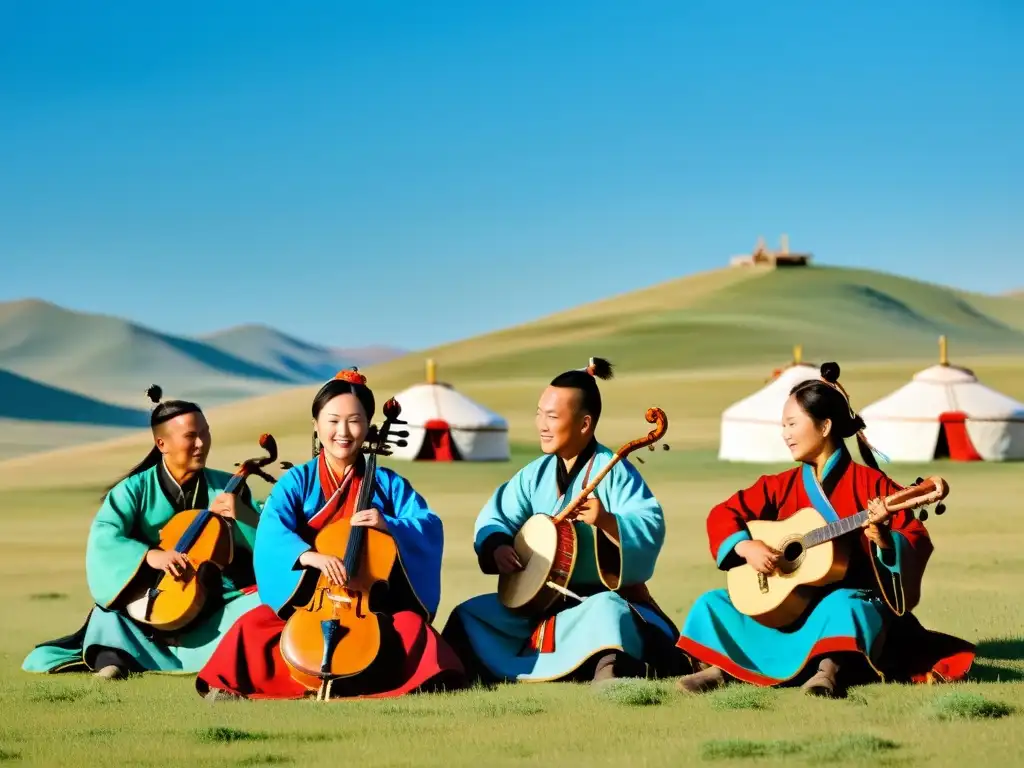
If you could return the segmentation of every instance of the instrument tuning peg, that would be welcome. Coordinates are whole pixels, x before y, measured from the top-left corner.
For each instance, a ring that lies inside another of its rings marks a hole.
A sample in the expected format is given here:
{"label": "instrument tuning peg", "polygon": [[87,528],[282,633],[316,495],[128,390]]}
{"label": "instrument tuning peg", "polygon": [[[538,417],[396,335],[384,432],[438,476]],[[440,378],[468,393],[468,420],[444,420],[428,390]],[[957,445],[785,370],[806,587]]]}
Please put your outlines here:
{"label": "instrument tuning peg", "polygon": [[293,463],[289,461],[281,461],[280,464],[281,468],[285,470],[288,470],[294,467]]}
{"label": "instrument tuning peg", "polygon": [[667,444],[663,444],[663,449],[664,451],[668,451],[670,450],[670,446]]}
{"label": "instrument tuning peg", "polygon": [[935,512],[937,515],[941,515],[945,513],[946,507],[944,503],[940,503],[935,507]]}
{"label": "instrument tuning peg", "polygon": [[924,482],[922,477],[918,477],[915,481],[914,485],[919,485]]}
{"label": "instrument tuning peg", "polygon": [[399,440],[394,443],[398,447],[406,447],[409,443],[405,440]]}
{"label": "instrument tuning peg", "polygon": [[402,431],[392,432],[388,433],[392,436],[400,438],[405,438],[409,436],[409,432],[404,430]]}
{"label": "instrument tuning peg", "polygon": [[642,457],[638,455],[637,454],[636,459],[639,463],[644,464],[646,463]]}
{"label": "instrument tuning peg", "polygon": [[922,508],[918,515],[918,519],[922,522],[927,521],[929,514],[926,508]]}

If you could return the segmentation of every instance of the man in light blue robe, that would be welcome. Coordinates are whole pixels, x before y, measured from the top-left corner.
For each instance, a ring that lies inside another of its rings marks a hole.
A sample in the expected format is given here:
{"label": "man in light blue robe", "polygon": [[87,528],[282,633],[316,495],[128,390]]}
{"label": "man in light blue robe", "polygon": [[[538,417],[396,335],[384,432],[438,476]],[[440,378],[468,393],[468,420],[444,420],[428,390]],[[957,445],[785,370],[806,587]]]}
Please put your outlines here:
{"label": "man in light blue robe", "polygon": [[[442,634],[475,676],[485,682],[580,680],[606,681],[618,677],[656,677],[680,675],[687,660],[674,646],[679,631],[651,598],[645,584],[652,576],[665,538],[665,522],[661,506],[633,465],[623,458],[608,472],[573,519],[578,550],[566,594],[545,615],[525,616],[510,611],[493,592],[470,599],[454,609]],[[533,514],[553,516],[566,507],[611,460],[615,454],[596,440],[595,430],[602,408],[596,378],[610,378],[612,365],[598,357],[588,368],[561,373],[542,393],[536,417],[543,456],[528,464],[492,495],[476,520],[474,546],[483,573],[509,573],[522,568],[512,544],[518,531]]]}

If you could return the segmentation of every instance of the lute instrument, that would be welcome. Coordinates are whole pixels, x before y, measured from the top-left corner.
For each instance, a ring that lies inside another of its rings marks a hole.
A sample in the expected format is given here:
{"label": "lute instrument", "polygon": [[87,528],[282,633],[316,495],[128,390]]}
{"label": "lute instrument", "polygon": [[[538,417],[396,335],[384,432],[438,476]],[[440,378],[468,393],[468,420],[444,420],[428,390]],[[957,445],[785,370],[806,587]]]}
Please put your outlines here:
{"label": "lute instrument", "polygon": [[500,574],[498,581],[498,597],[503,606],[520,615],[536,616],[548,612],[557,600],[565,595],[575,567],[577,548],[577,535],[570,516],[584,504],[600,482],[617,463],[631,453],[646,446],[654,451],[654,444],[664,436],[668,427],[667,415],[659,408],[649,408],[645,413],[646,422],[657,425],[648,434],[623,445],[590,483],[562,510],[553,516],[542,513],[532,515],[517,533],[513,545],[523,570]]}
{"label": "lute instrument", "polygon": [[[775,628],[785,627],[802,616],[814,596],[814,588],[836,583],[844,577],[848,569],[852,542],[839,538],[869,525],[869,511],[864,510],[854,515],[829,523],[814,507],[807,507],[780,521],[751,520],[745,523],[752,539],[760,540],[781,554],[772,574],[762,574],[746,562],[727,571],[727,587],[730,600],[737,610],[764,625]],[[946,499],[949,485],[940,477],[934,476],[892,494],[883,500],[890,513],[921,507]],[[941,515],[946,508],[940,503],[935,511]],[[927,519],[927,511],[922,511],[918,518]]]}
{"label": "lute instrument", "polygon": [[[365,526],[352,526],[348,517],[334,517],[316,535],[313,546],[316,552],[334,555],[342,559],[347,577],[344,586],[335,585],[325,574],[320,574],[312,596],[304,606],[297,608],[287,620],[280,639],[281,655],[293,678],[309,690],[317,690],[317,700],[327,700],[330,680],[355,676],[365,670],[376,659],[381,647],[380,613],[375,612],[370,592],[379,584],[388,582],[397,557],[397,544],[388,533]],[[382,406],[385,420],[380,428],[370,427],[362,448],[366,460],[354,513],[368,508],[372,502],[378,455],[391,455],[391,444],[404,447],[406,440],[393,438],[390,432],[392,425],[407,423],[398,419],[402,409],[396,400],[390,399]],[[408,437],[408,432],[394,433],[395,438]]]}
{"label": "lute instrument", "polygon": [[[184,553],[190,562],[186,572],[177,578],[161,570],[133,587],[124,610],[135,621],[162,631],[175,631],[184,628],[200,614],[207,601],[209,581],[231,564],[234,557],[233,531],[224,518],[208,509],[192,509],[175,514],[160,531],[159,549]],[[265,457],[248,459],[240,463],[223,491],[238,496],[242,491],[249,476],[256,475],[272,484],[277,480],[262,469],[277,460],[278,450],[274,436],[264,433],[258,443],[269,455]]]}

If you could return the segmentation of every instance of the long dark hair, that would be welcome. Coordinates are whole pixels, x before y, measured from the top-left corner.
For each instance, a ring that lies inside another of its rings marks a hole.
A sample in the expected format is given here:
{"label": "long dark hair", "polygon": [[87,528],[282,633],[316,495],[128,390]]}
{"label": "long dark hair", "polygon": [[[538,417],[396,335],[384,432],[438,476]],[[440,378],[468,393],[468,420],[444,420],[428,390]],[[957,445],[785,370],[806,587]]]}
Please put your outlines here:
{"label": "long dark hair", "polygon": [[[324,384],[314,397],[311,408],[312,417],[315,421],[326,404],[336,397],[345,394],[353,394],[358,400],[364,409],[368,422],[372,421],[375,411],[375,400],[373,392],[366,384],[366,377],[358,372],[357,368],[353,368],[338,372],[335,377]],[[320,444],[315,425],[312,437],[312,456],[319,456]]]}
{"label": "long dark hair", "polygon": [[582,369],[570,370],[558,375],[550,382],[550,386],[562,388],[571,388],[579,390],[582,395],[580,410],[592,416],[592,428],[596,428],[602,411],[602,401],[597,379],[611,379],[614,375],[613,365],[608,361],[602,358],[591,358],[588,366]]}
{"label": "long dark hair", "polygon": [[[162,394],[162,388],[158,385],[152,385],[147,389],[146,394],[150,401],[157,406],[151,411],[151,430],[155,436],[157,426],[178,416],[190,413],[202,413],[200,407],[192,402],[181,400],[170,400],[161,402]],[[129,471],[106,489],[102,496],[104,500],[111,490],[125,480],[158,465],[161,461],[162,454],[158,447],[154,444],[149,453]]]}
{"label": "long dark hair", "polygon": [[864,463],[876,470],[880,469],[872,448],[863,434],[866,425],[863,420],[853,409],[846,391],[839,382],[840,366],[835,362],[826,362],[820,368],[821,380],[808,380],[800,383],[792,388],[790,394],[794,396],[801,408],[818,424],[829,419],[832,424],[832,433],[841,447],[845,439],[856,436],[859,451]]}

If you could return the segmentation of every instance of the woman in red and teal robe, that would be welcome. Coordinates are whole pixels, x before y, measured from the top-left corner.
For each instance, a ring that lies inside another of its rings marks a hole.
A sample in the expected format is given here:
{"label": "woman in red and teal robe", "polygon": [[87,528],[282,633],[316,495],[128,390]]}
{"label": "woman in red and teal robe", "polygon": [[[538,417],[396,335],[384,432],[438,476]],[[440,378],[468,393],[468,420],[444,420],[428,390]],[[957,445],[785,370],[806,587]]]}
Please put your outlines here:
{"label": "woman in red and teal robe", "polygon": [[[368,526],[387,533],[395,540],[398,553],[384,601],[377,609],[383,613],[381,652],[368,669],[354,677],[332,681],[328,694],[331,698],[396,696],[416,691],[460,688],[466,683],[462,663],[431,625],[440,600],[443,535],[442,522],[408,481],[390,469],[378,467],[373,478],[366,477],[361,448],[375,409],[374,398],[361,373],[342,371],[316,394],[312,408],[318,447],[314,460],[293,468],[278,480],[265,504],[256,535],[254,558],[259,603],[237,620],[196,678],[197,691],[208,698],[297,699],[317,694],[294,680],[280,653],[280,640],[287,618],[309,600],[321,573],[342,584],[346,576],[342,558],[314,551],[315,535],[333,519],[350,518],[352,526]],[[369,509],[355,510],[361,484],[374,483]]]}
{"label": "woman in red and teal robe", "polygon": [[[974,646],[962,640],[925,630],[910,613],[919,602],[922,577],[933,547],[925,526],[908,509],[891,515],[879,501],[902,488],[881,472],[863,435],[864,423],[851,407],[846,392],[838,382],[839,365],[829,362],[822,366],[822,380],[804,382],[793,388],[782,415],[782,437],[801,466],[776,475],[767,475],[712,509],[706,521],[711,554],[721,571],[747,563],[762,573],[772,573],[780,553],[752,538],[745,523],[752,520],[781,520],[811,506],[829,523],[869,510],[873,523],[843,536],[836,544],[850,548],[850,564],[842,581],[819,589],[815,599],[800,619],[781,629],[769,627],[736,610],[724,588],[701,595],[689,613],[677,644],[702,670],[679,680],[680,690],[702,692],[734,680],[767,687],[801,682],[808,693],[839,697],[850,683],[881,679],[909,682],[960,680],[965,677],[974,659]],[[854,462],[843,440],[856,435],[866,466]]]}

